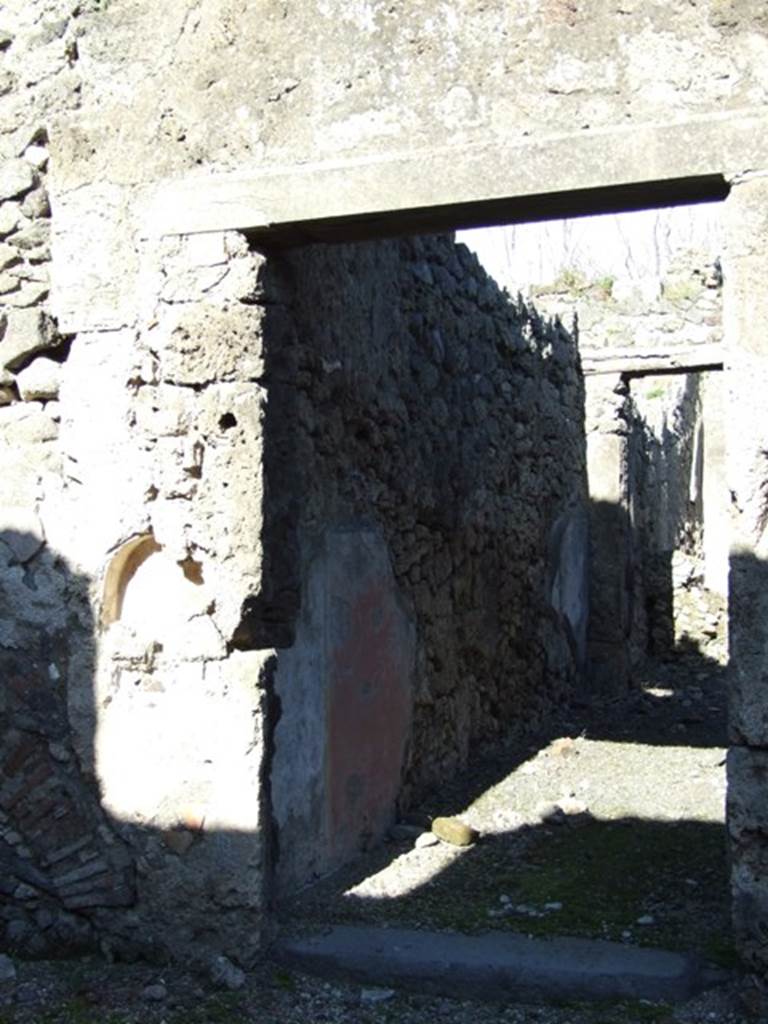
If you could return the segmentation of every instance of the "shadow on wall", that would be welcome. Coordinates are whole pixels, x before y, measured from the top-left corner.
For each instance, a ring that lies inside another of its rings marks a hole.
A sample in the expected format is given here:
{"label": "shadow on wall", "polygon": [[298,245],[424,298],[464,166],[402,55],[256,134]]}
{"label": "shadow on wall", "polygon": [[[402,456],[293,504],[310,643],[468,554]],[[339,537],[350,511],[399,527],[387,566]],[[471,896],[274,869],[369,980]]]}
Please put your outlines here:
{"label": "shadow on wall", "polygon": [[[0,840],[2,948],[24,956],[58,957],[98,949],[112,957],[162,962],[171,953],[214,969],[216,952],[248,962],[260,947],[265,852],[259,833],[220,827],[200,814],[199,803],[178,809],[173,798],[191,778],[197,785],[188,789],[203,797],[203,775],[229,780],[226,761],[205,758],[210,748],[236,744],[238,737],[218,734],[213,704],[222,698],[211,678],[203,695],[191,684],[180,704],[166,688],[167,675],[147,675],[146,650],[132,667],[123,662],[96,694],[96,629],[90,606],[89,583],[32,534],[6,529],[0,537],[0,671],[2,678],[0,769]],[[122,720],[128,741],[120,743],[105,713],[117,698],[130,702],[134,694],[140,699]],[[173,806],[173,822],[163,827],[164,800]],[[135,812],[119,813],[114,809],[127,800]],[[166,731],[164,744],[151,739],[159,727]],[[251,671],[247,687],[257,686],[260,678]],[[224,684],[235,689],[240,680],[227,677]],[[136,740],[146,725],[145,744]]]}
{"label": "shadow on wall", "polygon": [[[590,506],[590,615],[588,631],[589,685],[592,692],[619,696],[642,678],[646,661],[680,660],[688,655],[716,665],[724,654],[724,627],[727,617],[725,602],[702,584],[701,561],[695,562],[682,548],[658,550],[642,525],[637,527],[624,506],[606,501],[591,501]],[[640,501],[648,501],[641,493]]]}
{"label": "shadow on wall", "polygon": [[[7,529],[0,536],[1,587],[0,592],[0,673],[3,685],[0,713],[3,740],[0,791],[0,855],[5,947],[32,956],[92,948],[95,939],[90,919],[133,904],[136,896],[135,857],[128,844],[116,835],[101,807],[94,772],[94,632],[87,581],[70,571],[65,560],[43,546],[38,536]],[[72,733],[85,737],[85,744],[76,751]],[[68,690],[67,680],[77,677],[84,685]]]}
{"label": "shadow on wall", "polygon": [[626,509],[616,503],[605,501],[591,501],[589,508],[590,555],[589,584],[589,618],[587,632],[588,668],[588,685],[591,692],[619,695],[626,691],[631,677],[630,646],[634,613],[634,566],[631,526]]}

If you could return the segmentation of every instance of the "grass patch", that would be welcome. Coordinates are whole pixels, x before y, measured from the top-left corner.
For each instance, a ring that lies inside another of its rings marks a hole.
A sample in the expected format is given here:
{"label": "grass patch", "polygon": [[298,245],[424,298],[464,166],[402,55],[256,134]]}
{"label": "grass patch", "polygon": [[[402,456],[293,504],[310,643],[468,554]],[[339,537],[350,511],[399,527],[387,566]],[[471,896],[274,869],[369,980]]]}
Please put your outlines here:
{"label": "grass patch", "polygon": [[211,995],[197,1006],[177,1012],[171,1019],[172,1024],[239,1024],[246,1018],[246,1012],[243,994],[236,992],[222,992]]}
{"label": "grass patch", "polygon": [[[636,821],[630,819],[616,822],[592,822],[576,830],[568,829],[534,843],[513,883],[513,895],[523,903],[541,907],[548,902],[562,902],[562,911],[525,919],[524,930],[533,935],[573,934],[620,940],[630,931],[633,943],[677,949],[697,948],[703,952],[713,939],[712,925],[715,921],[727,929],[728,886],[723,828],[705,823]],[[638,918],[653,917],[653,924],[638,924]],[[717,931],[715,935],[727,940],[727,932]]]}
{"label": "grass patch", "polygon": [[73,996],[56,1008],[51,1008],[43,1011],[39,1019],[39,1024],[104,1024],[102,1013],[99,1009],[80,996]]}
{"label": "grass patch", "polygon": [[572,296],[588,296],[605,301],[611,299],[615,278],[611,275],[606,275],[593,279],[589,278],[581,269],[573,267],[563,267],[551,283],[533,288],[531,294],[538,295],[559,294],[566,293]]}
{"label": "grass patch", "polygon": [[636,999],[630,999],[617,1002],[589,1002],[581,1000],[559,1000],[552,1004],[561,1009],[590,1014],[593,1024],[626,1024],[631,1021],[635,1024],[669,1024],[673,1021],[672,1008],[669,1004]]}
{"label": "grass patch", "polygon": [[731,936],[726,934],[714,934],[705,942],[702,951],[707,959],[721,967],[730,970],[743,970],[743,964],[735,944]]}
{"label": "grass patch", "polygon": [[274,973],[273,978],[275,985],[287,991],[295,991],[296,987],[296,983],[292,974],[286,971],[280,970]]}
{"label": "grass patch", "polygon": [[700,282],[694,279],[686,278],[673,278],[664,281],[662,285],[662,292],[664,297],[671,302],[689,302],[695,299],[702,290],[702,286]]}

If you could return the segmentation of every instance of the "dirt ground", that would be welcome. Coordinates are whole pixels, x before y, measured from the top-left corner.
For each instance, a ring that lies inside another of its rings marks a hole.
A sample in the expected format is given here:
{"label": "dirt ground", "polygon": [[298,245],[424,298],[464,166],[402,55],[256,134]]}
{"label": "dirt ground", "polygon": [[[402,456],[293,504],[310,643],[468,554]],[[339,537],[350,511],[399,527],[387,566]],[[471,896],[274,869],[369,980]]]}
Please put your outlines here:
{"label": "dirt ground", "polygon": [[[510,929],[533,935],[570,934],[596,936],[629,943],[697,951],[714,965],[738,969],[729,929],[724,827],[725,688],[720,667],[698,663],[661,666],[648,673],[641,690],[623,699],[595,701],[568,708],[550,730],[520,750],[509,750],[479,763],[453,783],[430,795],[395,831],[392,839],[337,875],[305,889],[280,909],[285,930],[339,921],[472,931]],[[712,1024],[734,1024],[754,1018],[759,1003],[739,976],[680,1007],[641,1000],[605,1005],[571,1002],[546,1005],[474,1003],[311,978],[265,959],[236,990],[216,989],[207,978],[192,970],[114,964],[87,958],[73,963],[16,963],[16,978],[0,985],[0,1024],[234,1024],[248,1022],[391,1024],[440,1021],[444,1024],[534,1024]],[[435,816],[456,815],[479,832],[479,841],[463,849],[418,838]]]}

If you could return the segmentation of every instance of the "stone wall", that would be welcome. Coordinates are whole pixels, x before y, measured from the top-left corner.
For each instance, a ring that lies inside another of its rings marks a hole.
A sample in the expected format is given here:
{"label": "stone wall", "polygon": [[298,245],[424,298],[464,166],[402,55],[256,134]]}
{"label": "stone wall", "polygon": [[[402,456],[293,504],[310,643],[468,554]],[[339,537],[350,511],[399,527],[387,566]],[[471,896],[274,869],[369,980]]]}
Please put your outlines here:
{"label": "stone wall", "polygon": [[717,441],[725,427],[721,394],[723,375],[719,372],[641,378],[632,382],[633,471],[632,492],[635,496],[638,556],[642,571],[638,600],[642,602],[635,632],[636,664],[646,654],[659,658],[689,654],[724,663],[727,649],[727,498],[722,450]]}
{"label": "stone wall", "polygon": [[[46,304],[44,279],[1,274],[7,307],[36,294],[45,319],[32,321],[32,349],[75,335],[70,389],[61,381],[59,402],[43,397],[4,406],[5,470],[26,497],[7,502],[8,578],[33,607],[23,617],[58,626],[38,630],[42,650],[13,639],[36,701],[41,690],[39,667],[53,665],[74,726],[78,808],[101,838],[73,871],[103,859],[99,842],[116,849],[101,898],[135,882],[121,864],[120,845],[137,842],[136,886],[180,855],[142,832],[100,822],[85,736],[94,717],[87,622],[116,605],[140,553],[155,571],[159,545],[188,584],[214,586],[228,656],[210,660],[234,671],[252,628],[240,615],[259,575],[263,509],[225,554],[197,539],[238,533],[238,524],[225,520],[230,468],[199,503],[183,496],[191,481],[207,479],[197,447],[185,452],[180,438],[199,423],[204,452],[239,418],[211,385],[175,372],[194,352],[193,337],[224,338],[225,381],[255,398],[258,378],[227,363],[225,351],[253,310],[252,291],[213,292],[238,249],[213,252],[230,229],[249,229],[301,239],[317,237],[323,218],[352,218],[362,237],[428,216],[435,225],[460,212],[465,224],[487,221],[490,202],[523,216],[544,212],[540,196],[564,196],[577,213],[605,188],[635,186],[633,201],[659,196],[653,183],[700,183],[701,176],[732,184],[726,288],[730,408],[735,409],[727,454],[734,538],[730,577],[733,683],[730,815],[737,917],[744,950],[765,967],[764,732],[764,581],[765,202],[766,15],[758,0],[729,0],[706,7],[629,3],[614,11],[599,3],[469,3],[459,16],[436,20],[430,0],[407,6],[329,2],[273,6],[265,19],[250,18],[241,0],[173,3],[31,0],[5,4],[0,38],[3,190],[0,223],[12,233],[28,196],[22,239],[34,260],[3,250],[16,268],[39,276],[47,234],[45,200],[37,184],[46,173],[54,211],[52,304]],[[137,428],[136,394],[165,386],[189,390],[186,426]],[[195,811],[167,833],[199,865],[216,848]],[[202,317],[190,334],[182,327],[175,356],[166,336],[164,289]],[[269,705],[269,656],[257,655],[249,671],[248,701]],[[293,584],[268,602],[267,637],[282,633]],[[148,516],[165,457],[184,472],[161,479],[167,498]],[[22,861],[43,857],[8,828],[4,837]],[[247,443],[229,451],[246,476],[258,475]],[[57,737],[28,729],[40,751],[63,753]],[[157,255],[167,244],[179,246],[167,276],[157,272]],[[3,402],[22,396],[1,360]],[[147,939],[166,912],[160,903],[153,929],[133,918],[132,934]],[[217,870],[215,856],[196,876],[204,891]],[[96,678],[128,657],[118,651],[96,667]],[[29,902],[42,934],[52,910]],[[154,377],[156,339],[171,368]],[[200,939],[217,939],[217,914],[209,914]],[[234,908],[248,896],[218,893],[216,900]],[[41,457],[30,467],[20,455],[34,442]],[[11,374],[27,371],[26,357],[11,356]],[[221,858],[236,879],[237,862],[223,845]],[[269,743],[249,745],[268,766]],[[141,474],[131,469],[136,451],[147,455]],[[48,396],[57,370],[43,363]],[[22,932],[28,925],[18,902],[13,912]],[[55,717],[55,700],[46,696],[45,717]],[[231,711],[238,721],[250,718],[235,701]],[[23,763],[9,753],[9,778]],[[211,232],[203,243],[186,236],[195,231]],[[182,953],[196,936],[182,931]],[[491,37],[504,43],[488,58]],[[233,947],[242,938],[227,921]],[[544,74],[540,54],[554,55]]]}
{"label": "stone wall", "polygon": [[[262,826],[266,802],[262,780],[270,652],[239,651],[229,641],[239,625],[244,598],[260,585],[261,461],[260,310],[238,298],[253,290],[257,265],[241,238],[218,236],[175,243],[147,257],[147,317],[137,330],[76,336],[61,347],[54,392],[22,387],[42,358],[28,352],[0,417],[5,489],[2,510],[2,611],[4,852],[13,898],[4,905],[7,944],[24,952],[61,952],[102,939],[120,955],[200,955],[211,948],[246,959],[258,948],[268,833]],[[184,289],[205,300],[191,304]]]}
{"label": "stone wall", "polygon": [[[304,807],[283,827],[282,874],[294,878],[339,862],[382,831],[400,803],[463,764],[471,745],[535,724],[570,687],[584,622],[580,593],[584,528],[578,514],[580,395],[568,339],[507,302],[464,253],[461,261],[448,242],[387,246],[285,263],[311,298],[298,298],[298,286],[259,282],[261,261],[234,232],[133,242],[141,278],[127,303],[122,272],[95,279],[87,330],[61,332],[55,312],[69,307],[68,279],[97,248],[109,265],[111,192],[107,185],[83,210],[81,241],[57,231],[47,195],[49,131],[81,103],[83,29],[99,27],[107,12],[41,2],[19,6],[0,41],[5,86],[0,174],[0,445],[3,455],[2,538],[2,667],[9,689],[4,702],[3,863],[8,863],[5,942],[30,954],[86,947],[105,935],[119,955],[195,955],[212,948],[246,960],[259,943],[274,841],[269,786],[274,649],[284,649],[277,681],[285,715],[276,735],[301,751],[301,716],[324,699],[310,668],[293,667],[313,646],[317,599],[336,579],[346,601],[348,563],[390,609],[389,664],[381,670],[355,640],[366,622],[335,620],[342,652],[391,694],[370,707],[333,669],[330,706],[305,768],[311,776],[332,750],[331,779],[320,794],[325,844],[317,865],[297,840],[310,812]],[[386,743],[361,773],[357,735],[363,721],[375,738],[383,720],[392,724]],[[291,810],[305,780],[284,774],[278,757],[273,782],[276,800]],[[368,790],[351,812],[346,782],[361,776]],[[315,703],[291,704],[297,680],[309,681]],[[54,306],[48,293],[52,234],[58,255]],[[343,411],[327,408],[338,388],[346,395]],[[319,338],[318,310],[334,331]]]}
{"label": "stone wall", "polygon": [[[80,3],[76,65],[81,85],[78,108],[57,119],[52,135],[56,166],[55,201],[62,226],[58,238],[65,261],[79,252],[81,261],[62,268],[57,300],[63,327],[81,329],[130,317],[140,266],[135,250],[136,234],[255,228],[291,235],[312,240],[324,219],[360,215],[359,237],[369,237],[378,217],[397,210],[419,234],[418,210],[439,218],[445,227],[473,223],[468,203],[499,203],[474,215],[475,223],[491,223],[509,196],[532,200],[514,205],[512,217],[527,219],[539,195],[635,183],[634,202],[656,201],[655,181],[693,181],[762,165],[768,45],[766,16],[759,0],[724,0],[701,7],[635,2],[619,7],[596,0],[532,2],[528,0],[469,0],[459,11],[436,16],[432,0],[386,5],[374,0],[309,0],[299,8],[280,0],[256,19],[245,0],[180,0],[159,10],[137,0]],[[35,0],[35,9],[68,6],[53,0]],[[553,55],[542,73],[541,53]],[[390,231],[403,230],[390,216]],[[107,304],[93,291],[112,296]]]}
{"label": "stone wall", "polygon": [[[282,716],[277,728],[273,779],[280,832],[280,870],[285,883],[321,871],[380,835],[396,810],[464,765],[470,751],[537,727],[573,691],[586,650],[586,530],[583,399],[574,340],[558,325],[547,324],[495,287],[465,247],[435,238],[366,245],[299,250],[277,260],[292,329],[273,341],[275,369],[267,355],[267,386],[284,434],[274,474],[284,487],[291,447],[297,460],[284,502],[278,546],[283,555],[292,546],[284,534],[293,498],[295,552],[304,595],[292,650],[281,654],[277,680]],[[349,565],[345,577],[335,578],[334,563]]]}
{"label": "stone wall", "polygon": [[91,947],[94,942],[93,917],[130,905],[136,897],[136,865],[125,843],[108,824],[91,771],[84,771],[74,745],[69,716],[70,683],[80,679],[88,692],[94,673],[94,627],[88,580],[46,541],[54,530],[66,461],[61,443],[62,403],[58,400],[72,339],[60,333],[48,305],[51,260],[48,176],[48,130],[51,118],[77,103],[71,68],[76,45],[68,13],[40,5],[15,5],[11,24],[6,9],[0,32],[0,326],[0,452],[3,480],[0,507],[0,652],[2,744],[0,786],[0,859],[3,871],[3,944],[27,954],[50,954]]}
{"label": "stone wall", "polygon": [[590,676],[596,689],[621,690],[640,669],[648,656],[666,657],[693,652],[723,662],[726,647],[727,501],[724,464],[722,383],[718,372],[654,374],[649,367],[706,365],[723,358],[721,297],[722,275],[717,255],[678,251],[662,277],[649,276],[635,281],[607,277],[591,280],[578,268],[563,270],[554,282],[531,288],[542,308],[565,319],[578,318],[580,350],[586,374],[586,422],[592,525]]}
{"label": "stone wall", "polygon": [[768,833],[764,783],[768,742],[768,709],[765,676],[766,627],[768,611],[768,505],[765,462],[766,441],[765,396],[768,385],[768,353],[765,342],[768,325],[768,295],[766,291],[768,216],[768,182],[764,176],[749,177],[735,186],[726,206],[726,246],[724,254],[725,334],[728,347],[728,475],[731,546],[729,584],[730,633],[729,638],[730,679],[728,781],[728,825],[730,837],[735,930],[746,962],[763,973],[768,969],[768,895],[765,884],[768,855],[765,838]]}
{"label": "stone wall", "polygon": [[2,610],[3,706],[3,862],[7,865],[6,944],[35,955],[101,944],[118,955],[206,957],[216,952],[247,962],[259,947],[275,874],[291,883],[337,864],[380,836],[400,806],[465,763],[470,747],[522,734],[572,691],[583,658],[585,542],[582,395],[572,338],[500,293],[465,250],[444,239],[297,252],[264,260],[236,233],[211,233],[145,246],[142,298],[133,326],[59,337],[42,295],[32,320],[57,358],[17,342],[18,311],[11,308],[0,354],[10,373],[0,418],[4,463]]}

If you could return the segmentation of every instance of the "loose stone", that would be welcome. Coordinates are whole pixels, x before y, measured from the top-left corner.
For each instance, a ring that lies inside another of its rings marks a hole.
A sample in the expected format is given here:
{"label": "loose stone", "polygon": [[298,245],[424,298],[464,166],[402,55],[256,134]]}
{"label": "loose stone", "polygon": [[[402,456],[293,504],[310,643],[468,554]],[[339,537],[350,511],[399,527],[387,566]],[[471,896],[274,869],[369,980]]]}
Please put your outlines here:
{"label": "loose stone", "polygon": [[364,1004],[374,1004],[388,1001],[394,997],[396,993],[393,989],[381,988],[368,988],[361,991],[360,1001]]}
{"label": "loose stone", "polygon": [[461,846],[469,846],[478,839],[478,834],[474,829],[455,818],[439,817],[432,822],[432,832],[440,839],[452,845]]}
{"label": "loose stone", "polygon": [[165,985],[161,983],[155,983],[146,986],[143,990],[142,995],[145,1000],[153,1002],[159,1002],[164,1001],[167,997],[167,990]]}
{"label": "loose stone", "polygon": [[226,956],[221,955],[214,958],[211,964],[210,971],[210,976],[213,983],[219,987],[228,989],[233,991],[242,988],[246,981],[245,973],[230,961]]}

